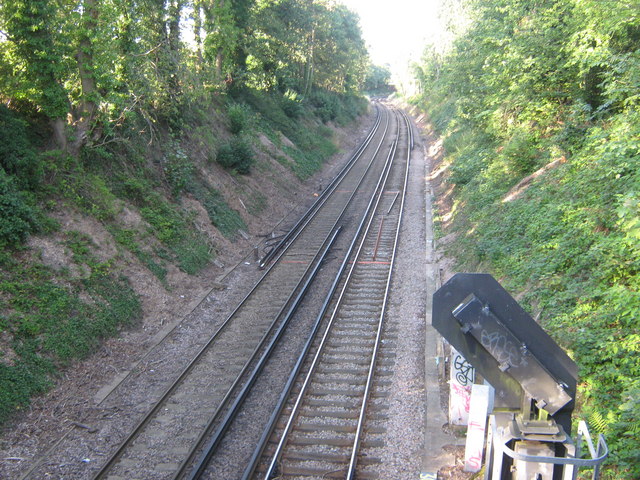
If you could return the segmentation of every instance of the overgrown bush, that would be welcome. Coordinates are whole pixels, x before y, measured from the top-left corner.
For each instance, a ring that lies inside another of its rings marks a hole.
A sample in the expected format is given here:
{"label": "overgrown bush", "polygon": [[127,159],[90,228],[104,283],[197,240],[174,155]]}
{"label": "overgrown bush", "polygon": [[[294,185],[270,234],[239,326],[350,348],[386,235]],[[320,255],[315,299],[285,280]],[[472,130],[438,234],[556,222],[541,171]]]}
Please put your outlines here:
{"label": "overgrown bush", "polygon": [[522,176],[530,174],[537,168],[540,155],[538,148],[538,143],[534,136],[534,134],[525,130],[517,130],[514,134],[505,144],[501,153],[505,157],[508,167],[516,174]]}
{"label": "overgrown bush", "polygon": [[35,189],[42,179],[43,171],[43,165],[27,133],[28,129],[27,123],[1,103],[0,105],[0,165],[6,173],[15,177],[15,181],[18,187],[24,189]]}
{"label": "overgrown bush", "polygon": [[87,274],[81,279],[64,276],[61,283],[60,273],[34,261],[22,263],[14,260],[0,260],[0,307],[4,310],[0,320],[0,331],[9,342],[1,355],[10,353],[11,357],[0,360],[0,423],[4,422],[17,410],[28,404],[31,396],[45,391],[51,383],[50,379],[56,367],[67,365],[71,360],[84,357],[95,349],[102,338],[115,333],[120,326],[130,324],[138,319],[141,313],[141,306],[137,297],[127,280],[112,272],[109,263],[99,262],[92,253],[94,247],[86,236],[77,232],[70,232],[66,247],[70,250],[77,265],[85,265]]}
{"label": "overgrown bush", "polygon": [[240,134],[248,125],[250,116],[250,112],[246,105],[238,104],[234,104],[229,107],[228,112],[228,116],[230,124],[230,129],[233,134]]}
{"label": "overgrown bush", "polygon": [[[629,2],[550,2],[532,10],[526,2],[471,2],[473,20],[445,58],[434,55],[421,67],[424,96],[421,100],[444,139],[448,181],[456,183],[451,214],[443,234],[455,234],[448,254],[457,258],[459,270],[489,271],[498,277],[578,364],[580,379],[575,417],[588,419],[594,432],[605,434],[611,453],[602,476],[605,480],[640,479],[640,416],[638,406],[640,359],[640,123],[637,82],[640,72],[637,49],[637,31]],[[522,179],[546,163],[550,169],[521,185]]]}
{"label": "overgrown bush", "polygon": [[267,120],[274,128],[278,129],[287,135],[289,130],[296,128],[295,122],[287,116],[282,107],[282,103],[279,95],[262,92],[246,88],[235,92],[238,101],[243,101],[250,105],[252,109]]}
{"label": "overgrown bush", "polygon": [[234,238],[239,229],[246,230],[247,227],[241,216],[226,203],[222,195],[216,190],[210,186],[202,179],[196,179],[190,186],[189,190],[194,196],[203,206],[207,212],[212,223],[226,238]]}
{"label": "overgrown bush", "polygon": [[168,247],[175,258],[170,258],[177,263],[180,269],[189,274],[194,274],[201,270],[208,264],[212,257],[205,236],[192,227],[192,220],[188,213],[180,210],[154,192],[150,196],[146,205],[140,209],[141,216],[151,225],[152,231],[158,240]]}
{"label": "overgrown bush", "polygon": [[232,138],[228,143],[221,146],[216,157],[216,161],[222,166],[227,169],[233,169],[241,174],[248,174],[254,162],[254,153],[248,141],[242,136]]}
{"label": "overgrown bush", "polygon": [[164,162],[164,173],[171,187],[173,195],[178,196],[181,192],[186,191],[193,180],[193,176],[195,167],[182,148],[178,145],[172,142],[169,147],[169,151]]}
{"label": "overgrown bush", "polygon": [[288,90],[283,96],[281,100],[281,107],[285,114],[289,117],[293,119],[297,119],[301,117],[304,113],[304,109],[298,97],[297,93],[290,90]]}
{"label": "overgrown bush", "polygon": [[309,96],[309,101],[316,110],[316,113],[323,122],[328,122],[336,119],[339,113],[340,106],[336,96],[321,90],[316,90]]}
{"label": "overgrown bush", "polygon": [[17,188],[13,178],[5,173],[4,169],[0,167],[0,249],[9,246],[16,246],[21,244],[25,241],[29,234],[37,230],[40,224],[40,212],[36,205],[32,195]]}

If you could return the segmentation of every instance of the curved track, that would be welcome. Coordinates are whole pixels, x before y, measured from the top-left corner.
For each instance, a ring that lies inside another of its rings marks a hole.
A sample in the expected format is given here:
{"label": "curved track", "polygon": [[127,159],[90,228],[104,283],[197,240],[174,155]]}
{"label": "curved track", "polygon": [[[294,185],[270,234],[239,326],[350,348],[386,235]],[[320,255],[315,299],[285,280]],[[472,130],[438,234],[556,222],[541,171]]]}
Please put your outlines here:
{"label": "curved track", "polygon": [[251,381],[249,372],[255,372],[257,364],[278,332],[283,328],[329,247],[339,223],[365,209],[384,169],[383,153],[395,135],[396,126],[385,109],[381,109],[378,121],[364,144],[356,153],[339,177],[298,225],[282,245],[264,276],[228,319],[210,338],[194,359],[167,389],[127,438],[123,440],[95,478],[155,478],[180,478],[185,474],[191,461],[211,432],[218,430],[223,419],[228,417],[235,401]]}

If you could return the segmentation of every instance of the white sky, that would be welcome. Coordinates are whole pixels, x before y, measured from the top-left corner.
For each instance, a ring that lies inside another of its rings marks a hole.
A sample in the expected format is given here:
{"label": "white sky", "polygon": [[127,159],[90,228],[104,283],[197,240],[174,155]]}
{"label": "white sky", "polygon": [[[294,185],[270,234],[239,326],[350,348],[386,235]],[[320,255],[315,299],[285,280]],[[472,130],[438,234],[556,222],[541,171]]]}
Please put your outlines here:
{"label": "white sky", "polygon": [[419,60],[428,38],[432,38],[437,28],[437,7],[440,0],[338,0],[359,15],[364,38],[369,50],[373,63],[380,65],[389,64],[396,75],[402,75],[406,69],[410,60],[415,61]]}

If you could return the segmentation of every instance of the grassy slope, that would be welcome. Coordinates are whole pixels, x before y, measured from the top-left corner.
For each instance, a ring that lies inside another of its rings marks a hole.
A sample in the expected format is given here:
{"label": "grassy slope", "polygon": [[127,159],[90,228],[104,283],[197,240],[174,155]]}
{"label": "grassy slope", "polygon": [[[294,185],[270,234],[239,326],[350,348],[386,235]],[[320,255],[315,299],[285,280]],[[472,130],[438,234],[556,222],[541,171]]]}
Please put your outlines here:
{"label": "grassy slope", "polygon": [[[105,145],[92,145],[78,159],[39,149],[39,139],[30,133],[38,130],[16,113],[0,106],[0,150],[2,162],[0,170],[0,394],[0,425],[26,406],[32,396],[45,391],[70,362],[94,351],[103,338],[116,334],[120,328],[135,324],[142,315],[141,303],[127,277],[127,258],[134,258],[169,289],[167,270],[175,267],[192,276],[208,266],[219,248],[196,224],[197,213],[182,200],[187,198],[200,205],[221,237],[233,241],[240,230],[248,228],[244,218],[259,217],[266,200],[260,192],[244,187],[239,174],[263,169],[259,135],[267,135],[284,153],[281,160],[301,179],[316,172],[336,150],[323,119],[345,124],[367,108],[361,99],[327,97],[333,102],[328,115],[326,109],[316,116],[319,107],[301,104],[287,106],[278,98],[248,91],[187,112],[188,132],[170,132],[158,129],[151,135],[144,120],[134,115],[111,133]],[[59,211],[89,219],[106,232],[115,248],[108,250],[80,226],[76,229],[63,228],[51,218]],[[29,246],[28,239],[36,233],[39,240],[53,246],[59,257],[53,264],[39,257],[38,249]],[[212,184],[211,177],[234,185],[224,191],[242,193],[246,212],[241,213],[230,206],[234,199]],[[221,150],[231,155],[223,162],[228,171],[223,176]],[[283,146],[282,134],[293,142],[293,146]],[[126,219],[132,216],[140,220],[133,223]]]}
{"label": "grassy slope", "polygon": [[[538,145],[535,153],[543,159],[539,165],[549,165],[521,185],[526,176],[513,167],[513,158],[521,158],[526,154],[512,145],[492,141],[479,130],[466,126],[444,132],[448,185],[453,185],[453,216],[446,223],[441,212],[439,228],[442,234],[455,234],[448,253],[456,258],[459,271],[486,271],[495,275],[578,363],[580,379],[577,417],[587,418],[595,432],[604,433],[614,452],[610,463],[609,478],[638,478],[640,461],[637,439],[640,433],[640,264],[640,116],[626,111],[601,122],[594,121],[564,126],[568,130],[581,127],[579,142],[566,157],[555,152],[555,137]],[[437,121],[438,108],[430,104],[429,109]]]}

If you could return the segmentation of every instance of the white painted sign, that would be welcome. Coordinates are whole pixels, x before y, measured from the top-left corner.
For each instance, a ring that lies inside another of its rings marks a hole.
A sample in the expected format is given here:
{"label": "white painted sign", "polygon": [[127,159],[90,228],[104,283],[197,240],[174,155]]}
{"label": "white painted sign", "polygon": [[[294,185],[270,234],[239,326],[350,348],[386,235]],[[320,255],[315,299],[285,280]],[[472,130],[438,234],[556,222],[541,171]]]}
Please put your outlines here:
{"label": "white painted sign", "polygon": [[453,425],[467,425],[468,421],[471,395],[471,388],[475,380],[475,369],[465,359],[459,352],[452,348],[451,351],[450,374],[449,419],[449,423]]}
{"label": "white painted sign", "polygon": [[473,384],[472,389],[468,425],[465,452],[464,472],[477,472],[481,469],[486,425],[487,417],[489,410],[491,387],[485,385]]}

